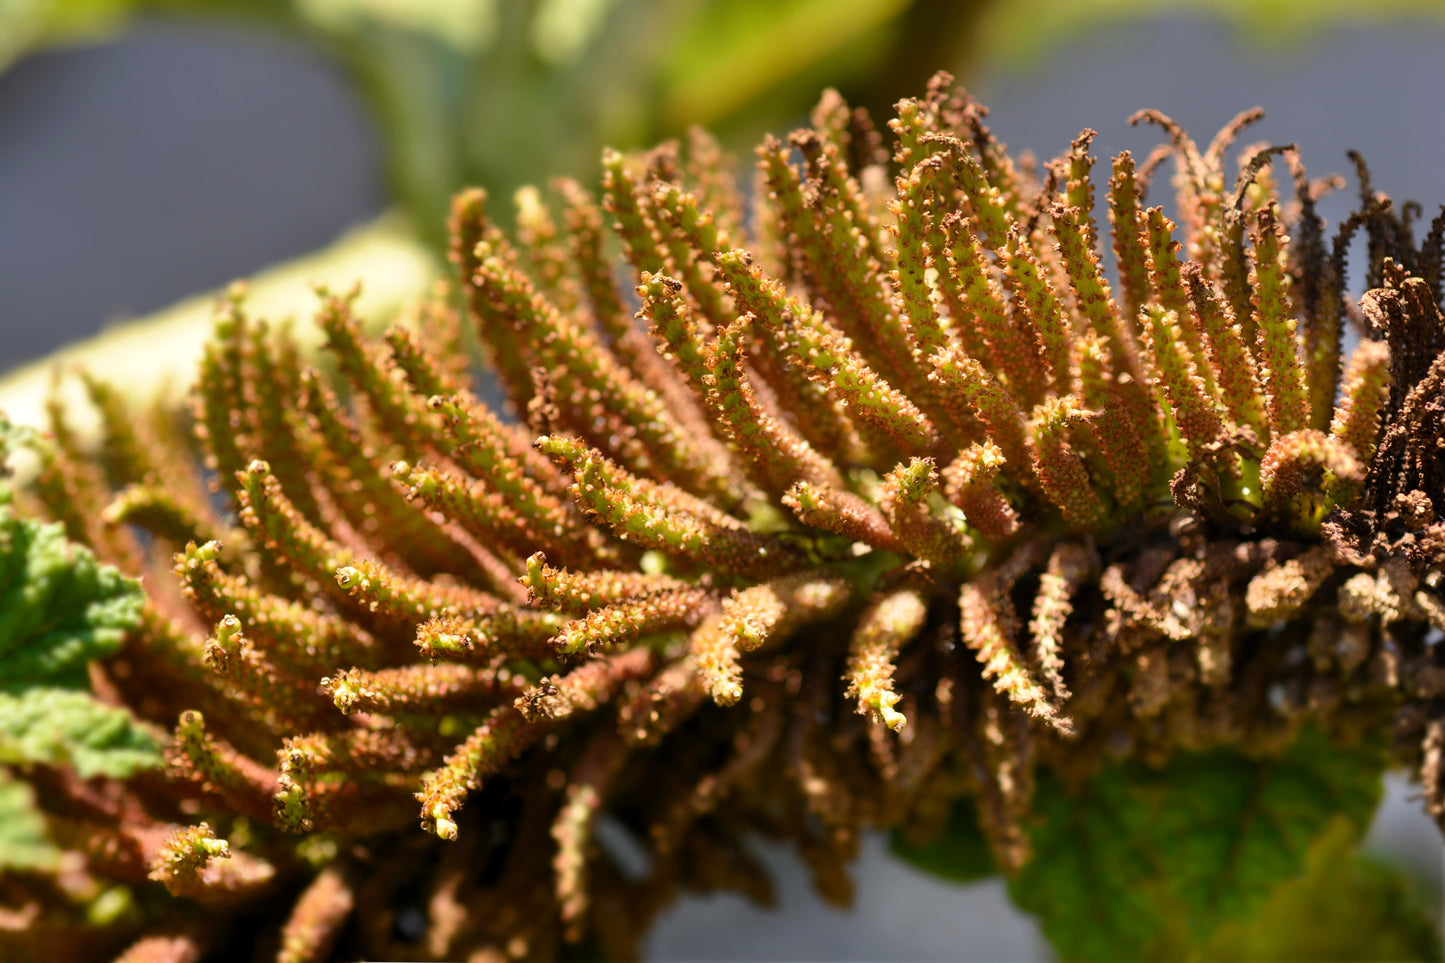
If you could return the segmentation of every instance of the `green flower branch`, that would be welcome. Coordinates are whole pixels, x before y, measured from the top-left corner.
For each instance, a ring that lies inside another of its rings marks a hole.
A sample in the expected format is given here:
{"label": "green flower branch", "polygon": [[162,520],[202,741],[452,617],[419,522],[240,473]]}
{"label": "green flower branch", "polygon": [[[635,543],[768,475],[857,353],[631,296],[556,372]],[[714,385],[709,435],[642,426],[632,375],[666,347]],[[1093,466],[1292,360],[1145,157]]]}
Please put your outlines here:
{"label": "green flower branch", "polygon": [[[635,156],[606,152],[597,194],[572,181],[520,195],[514,232],[475,189],[452,203],[448,282],[379,337],[364,332],[353,293],[320,292],[325,366],[312,367],[289,327],[262,322],[239,290],[221,301],[185,417],[131,405],[93,376],[83,380],[102,430],[98,454],[85,447],[56,405],[30,499],[72,539],[145,584],[146,606],[122,646],[90,670],[106,699],[169,731],[164,774],[108,772],[77,751],[26,770],[40,815],[92,885],[135,893],[133,912],[59,933],[47,923],[77,917],[40,866],[0,880],[14,919],[0,947],[142,961],[274,946],[284,961],[361,957],[548,959],[591,947],[633,958],[651,920],[682,891],[733,889],[765,902],[771,888],[748,843],[759,833],[798,847],[825,899],[847,904],[860,835],[890,829],[917,862],[997,867],[1067,959],[1140,958],[1233,937],[1341,824],[1358,836],[1389,762],[1417,773],[1428,812],[1445,814],[1445,667],[1431,633],[1443,629],[1445,348],[1440,291],[1445,220],[1390,207],[1360,164],[1361,209],[1330,235],[1315,211],[1321,191],[1291,146],[1230,153],[1252,110],[1202,147],[1163,114],[1140,113],[1168,142],[1141,164],[1125,152],[1097,171],[1090,130],[1042,168],[1015,160],[988,130],[984,109],[941,74],[884,127],[829,91],[803,131],[761,143],[751,193],[706,133]],[[596,833],[604,816],[644,853],[641,870],[614,859]],[[387,916],[405,891],[428,906],[422,933],[398,931]],[[1152,181],[1172,157],[1177,217],[1150,203]],[[1360,234],[1369,291],[1345,294],[1346,261]],[[497,404],[473,378],[473,346],[496,377]],[[978,845],[958,844],[957,813],[972,814]]]}

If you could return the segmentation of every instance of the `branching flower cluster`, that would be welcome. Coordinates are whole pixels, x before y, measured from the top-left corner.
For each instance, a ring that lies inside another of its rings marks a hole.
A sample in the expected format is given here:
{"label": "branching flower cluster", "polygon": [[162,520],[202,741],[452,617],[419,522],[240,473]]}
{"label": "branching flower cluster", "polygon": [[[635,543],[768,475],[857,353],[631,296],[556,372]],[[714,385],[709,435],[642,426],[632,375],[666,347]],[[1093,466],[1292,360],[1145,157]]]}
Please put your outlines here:
{"label": "branching flower cluster", "polygon": [[[85,782],[59,768],[30,774],[55,836],[74,843],[75,863],[42,886],[0,880],[0,946],[77,958],[124,949],[126,961],[192,959],[260,941],[287,962],[332,958],[546,959],[581,940],[627,959],[653,916],[685,889],[731,888],[767,900],[771,885],[746,840],[759,833],[797,846],[824,897],[846,903],[860,832],[886,826],[926,839],[961,797],[972,799],[998,865],[1012,872],[1027,863],[1037,773],[1076,786],[1103,765],[1225,745],[1277,754],[1309,723],[1344,741],[1389,728],[1400,760],[1422,767],[1427,806],[1445,814],[1445,669],[1431,635],[1444,629],[1445,331],[1440,312],[1443,217],[1416,244],[1417,208],[1393,209],[1359,164],[1363,207],[1330,237],[1314,207],[1335,180],[1310,181],[1293,147],[1250,147],[1234,172],[1226,154],[1259,111],[1243,113],[1203,149],[1164,115],[1141,113],[1168,141],[1141,164],[1124,152],[1101,177],[1085,130],[1060,159],[1042,166],[1010,157],[985,126],[986,111],[941,76],[882,130],[829,93],[805,130],[762,144],[750,195],[706,134],[637,157],[603,156],[600,198],[572,181],[520,194],[514,238],[494,224],[479,190],[458,197],[452,214],[452,283],[377,341],[364,336],[346,294],[323,294],[324,370],[309,368],[286,332],[249,318],[241,293],[223,303],[187,418],[128,410],[105,384],[87,382],[106,429],[101,457],[86,456],[58,413],[37,500],[77,540],[146,584],[142,627],[94,673],[101,693],[171,733],[165,772]],[[128,912],[75,927],[67,908],[111,885],[136,894]],[[1174,160],[1177,221],[1145,200],[1156,169]],[[1357,309],[1345,289],[1346,255],[1363,232],[1368,291]],[[477,348],[505,397],[489,406],[471,375]],[[1108,229],[1095,221],[1097,192],[1107,194]]]}

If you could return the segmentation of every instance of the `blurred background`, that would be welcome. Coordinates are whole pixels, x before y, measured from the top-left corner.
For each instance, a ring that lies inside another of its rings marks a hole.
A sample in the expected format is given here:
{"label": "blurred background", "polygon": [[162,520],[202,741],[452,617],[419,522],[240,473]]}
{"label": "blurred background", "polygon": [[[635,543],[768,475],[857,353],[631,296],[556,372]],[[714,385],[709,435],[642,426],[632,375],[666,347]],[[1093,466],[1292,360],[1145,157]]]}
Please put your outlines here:
{"label": "blurred background", "polygon": [[[564,174],[592,180],[601,146],[644,147],[701,122],[742,157],[765,130],[781,134],[802,122],[821,88],[832,85],[885,121],[897,98],[919,94],[935,69],[950,69],[992,108],[991,126],[1010,149],[1055,157],[1085,125],[1100,131],[1092,151],[1104,159],[1125,148],[1146,155],[1160,135],[1125,123],[1137,108],[1161,108],[1203,141],[1240,110],[1260,104],[1268,115],[1245,139],[1298,143],[1312,175],[1351,171],[1345,150],[1364,152],[1378,188],[1433,212],[1445,198],[1445,6],[1423,0],[1194,0],[724,0],[0,0],[0,375],[0,406],[22,420],[48,384],[56,350],[109,329],[103,340],[66,350],[143,393],[168,380],[179,386],[207,323],[208,290],[252,274],[269,313],[305,313],[311,280],[367,278],[373,311],[384,312],[424,290],[436,269],[448,196],[464,183],[487,186],[502,218],[518,185]],[[842,914],[812,897],[804,868],[787,852],[763,851],[779,879],[780,911],[760,911],[731,896],[701,896],[680,903],[654,931],[653,959],[1043,959],[1051,955],[1033,920],[1013,910],[998,881],[952,886],[907,868],[876,837],[866,842],[853,912]],[[1442,840],[1403,780],[1394,779],[1365,849],[1394,883],[1377,891],[1405,900],[1439,932]],[[1335,224],[1355,205],[1354,181],[1321,207]],[[1334,914],[1362,913],[1362,903],[1335,895]]]}

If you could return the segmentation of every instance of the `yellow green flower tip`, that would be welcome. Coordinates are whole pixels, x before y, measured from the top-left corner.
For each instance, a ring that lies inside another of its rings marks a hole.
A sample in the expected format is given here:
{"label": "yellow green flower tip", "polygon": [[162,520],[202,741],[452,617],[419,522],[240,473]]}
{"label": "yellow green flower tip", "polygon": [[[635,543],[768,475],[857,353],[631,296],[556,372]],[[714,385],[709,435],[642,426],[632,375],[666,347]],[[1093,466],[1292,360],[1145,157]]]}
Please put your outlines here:
{"label": "yellow green flower tip", "polygon": [[186,737],[203,735],[205,730],[205,722],[203,714],[197,710],[187,710],[179,716],[178,732]]}
{"label": "yellow green flower tip", "polygon": [[741,684],[730,680],[724,680],[715,684],[710,693],[715,702],[723,707],[735,705],[739,702],[743,693],[743,688]]}
{"label": "yellow green flower tip", "polygon": [[353,682],[349,675],[345,674],[333,677],[324,677],[321,682],[322,688],[329,693],[336,708],[346,714],[350,714],[363,697],[363,693]]}
{"label": "yellow green flower tip", "polygon": [[910,502],[918,502],[937,488],[937,476],[933,459],[929,458],[915,458],[906,463],[895,468],[888,477],[898,498]]}
{"label": "yellow green flower tip", "polygon": [[541,552],[535,552],[525,560],[526,569],[523,575],[519,580],[534,594],[540,592],[545,585],[544,573],[547,568],[545,554]]}
{"label": "yellow green flower tip", "polygon": [[533,446],[536,450],[555,459],[559,459],[570,462],[579,458],[585,453],[585,448],[577,439],[564,436],[543,434],[534,439]]}
{"label": "yellow green flower tip", "polygon": [[451,841],[457,839],[458,825],[450,818],[451,808],[439,804],[431,810],[432,828],[433,832],[441,839]]}
{"label": "yellow green flower tip", "polygon": [[552,641],[560,655],[573,656],[585,651],[595,653],[622,647],[643,637],[685,627],[695,623],[700,612],[710,601],[710,596],[703,590],[692,588],[680,588],[620,601],[592,611],[585,616],[567,623]]}
{"label": "yellow green flower tip", "polygon": [[464,416],[465,408],[453,397],[441,395],[434,395],[426,398],[426,405],[428,409],[450,419],[458,419]]}
{"label": "yellow green flower tip", "polygon": [[893,708],[894,703],[898,702],[899,696],[894,693],[889,693],[880,697],[875,707],[881,723],[894,732],[900,732],[907,724],[907,720],[904,714]]}
{"label": "yellow green flower tip", "polygon": [[305,790],[300,786],[289,782],[283,774],[281,787],[273,797],[273,811],[278,825],[284,830],[295,833],[303,832],[310,828],[311,822],[308,810]]}
{"label": "yellow green flower tip", "polygon": [[922,626],[927,616],[927,606],[923,597],[914,589],[902,589],[886,596],[874,604],[863,614],[850,640],[847,672],[845,676],[849,683],[848,694],[858,699],[858,711],[895,732],[907,724],[904,715],[893,708],[900,698],[894,690],[895,661],[901,648]]}
{"label": "yellow green flower tip", "polygon": [[189,544],[183,554],[185,563],[191,565],[214,561],[220,556],[222,548],[221,542],[213,540],[198,546],[193,543]]}
{"label": "yellow green flower tip", "polygon": [[218,621],[216,628],[216,639],[223,644],[232,643],[241,633],[241,621],[233,614],[227,614]]}
{"label": "yellow green flower tip", "polygon": [[198,852],[208,857],[223,858],[230,858],[231,854],[228,841],[214,838],[198,837],[192,842]]}
{"label": "yellow green flower tip", "polygon": [[232,666],[232,661],[237,655],[243,640],[240,620],[234,614],[227,614],[217,622],[213,635],[207,641],[204,653],[205,662],[217,671],[224,673],[229,672]]}

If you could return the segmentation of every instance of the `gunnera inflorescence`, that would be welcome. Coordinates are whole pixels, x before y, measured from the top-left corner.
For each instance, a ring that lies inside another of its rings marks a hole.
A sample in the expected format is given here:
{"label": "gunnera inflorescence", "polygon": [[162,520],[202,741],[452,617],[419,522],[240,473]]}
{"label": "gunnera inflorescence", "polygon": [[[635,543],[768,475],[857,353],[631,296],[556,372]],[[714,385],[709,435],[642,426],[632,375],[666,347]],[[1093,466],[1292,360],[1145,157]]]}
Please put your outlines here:
{"label": "gunnera inflorescence", "polygon": [[[701,132],[637,158],[604,154],[600,201],[571,180],[519,195],[515,238],[493,225],[480,190],[454,203],[450,285],[379,340],[365,338],[345,295],[322,294],[328,373],[309,368],[286,332],[250,319],[240,294],[223,302],[187,419],[128,410],[111,388],[88,382],[105,429],[99,457],[88,456],[57,415],[34,500],[103,559],[144,581],[149,601],[122,650],[92,670],[97,693],[170,733],[165,770],[85,781],[61,766],[25,770],[53,836],[71,851],[61,870],[0,880],[6,958],[244,959],[549,959],[578,942],[627,959],[653,916],[683,889],[733,888],[766,900],[769,882],[746,842],[759,833],[797,847],[826,898],[846,902],[860,832],[881,826],[926,839],[965,798],[1005,872],[1028,865],[1036,785],[1062,796],[1122,759],[1157,768],[1178,753],[1234,746],[1254,757],[1280,757],[1305,733],[1334,753],[1386,732],[1396,761],[1419,770],[1431,813],[1445,813],[1445,669],[1431,633],[1445,627],[1445,526],[1434,514],[1445,492],[1445,332],[1440,313],[1442,217],[1416,246],[1417,207],[1394,210],[1359,165],[1362,208],[1329,237],[1315,206],[1334,180],[1310,182],[1293,147],[1244,150],[1237,177],[1225,168],[1232,141],[1260,112],[1242,113],[1203,150],[1164,115],[1142,112],[1169,140],[1143,164],[1116,156],[1107,189],[1111,231],[1096,224],[1091,130],[1043,169],[1011,158],[985,127],[985,111],[941,76],[882,130],[830,92],[805,129],[761,145],[751,204],[713,142]],[[1144,201],[1152,173],[1172,156],[1179,224]],[[1358,232],[1367,235],[1366,295],[1345,296],[1345,254]],[[470,361],[475,343],[506,394],[500,413],[479,400]],[[86,921],[82,893],[129,886],[128,911]],[[639,857],[619,860],[593,833],[602,817],[634,841]]]}

